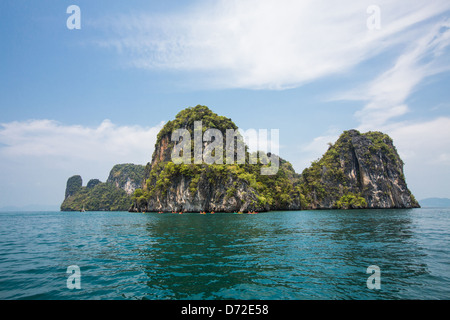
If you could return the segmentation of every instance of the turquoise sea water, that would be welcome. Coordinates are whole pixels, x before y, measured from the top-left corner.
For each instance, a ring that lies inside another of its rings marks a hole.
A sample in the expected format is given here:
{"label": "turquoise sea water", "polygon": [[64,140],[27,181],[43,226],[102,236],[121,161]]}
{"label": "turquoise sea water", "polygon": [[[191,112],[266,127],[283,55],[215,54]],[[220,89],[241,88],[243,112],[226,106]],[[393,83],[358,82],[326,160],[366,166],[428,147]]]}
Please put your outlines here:
{"label": "turquoise sea water", "polygon": [[[245,299],[277,299],[287,300],[310,299],[450,299],[450,209],[414,209],[409,210],[311,211],[261,213],[256,215],[216,213],[212,215],[111,212],[21,212],[0,212],[0,299]],[[369,276],[366,271],[373,264],[381,269],[381,290],[369,290],[366,283]],[[76,264],[80,269],[81,289],[69,289],[67,267]]]}

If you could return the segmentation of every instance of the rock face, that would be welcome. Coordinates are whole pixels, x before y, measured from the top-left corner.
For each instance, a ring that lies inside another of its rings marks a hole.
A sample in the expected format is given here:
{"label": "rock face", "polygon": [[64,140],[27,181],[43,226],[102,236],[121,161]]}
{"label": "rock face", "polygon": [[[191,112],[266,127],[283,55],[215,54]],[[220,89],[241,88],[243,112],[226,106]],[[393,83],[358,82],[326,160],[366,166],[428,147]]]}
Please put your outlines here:
{"label": "rock face", "polygon": [[107,182],[113,184],[118,188],[123,189],[130,196],[137,188],[141,188],[142,186],[145,173],[145,166],[140,165],[128,164],[119,164],[114,166],[110,172]]}
{"label": "rock face", "polygon": [[[321,159],[316,161],[300,175],[295,172],[290,163],[280,158],[280,167],[276,175],[264,176],[260,174],[261,164],[249,164],[246,152],[246,163],[238,165],[214,164],[173,164],[170,156],[175,143],[170,140],[172,130],[178,129],[188,129],[193,140],[193,122],[202,119],[206,128],[217,128],[225,134],[225,128],[237,128],[230,119],[218,116],[202,105],[186,109],[179,113],[174,121],[169,122],[159,133],[151,163],[146,166],[145,182],[141,189],[137,189],[133,197],[135,202],[129,211],[172,211],[197,212],[201,211],[232,212],[280,210],[323,209],[376,208],[411,208],[419,206],[407,187],[403,171],[403,164],[390,138],[379,131],[362,134],[355,130],[345,131],[335,144],[331,146]],[[209,143],[203,143],[203,150]]]}
{"label": "rock face", "polygon": [[82,178],[78,175],[68,178],[64,202],[61,205],[61,211],[79,211],[83,209],[87,211],[127,211],[130,207],[132,203],[131,195],[135,190],[137,186],[141,187],[145,171],[145,166],[129,164],[121,164],[113,167],[110,172],[108,180],[104,183],[97,179],[90,179],[86,187],[82,187]]}
{"label": "rock face", "polygon": [[[241,179],[233,179],[233,177],[228,175],[215,177],[215,183],[212,183],[208,177],[208,169],[199,174],[198,180],[187,175],[179,174],[173,179],[167,187],[166,193],[158,195],[149,199],[145,210],[154,211],[172,211],[197,212],[201,211],[232,212],[242,211],[250,209],[251,203],[257,201],[256,195],[250,191],[247,183]],[[232,191],[227,193],[228,189]]]}
{"label": "rock face", "polygon": [[152,170],[146,186],[135,202],[131,211],[200,212],[198,211],[231,212],[282,210],[301,210],[300,193],[293,186],[293,180],[289,180],[289,173],[292,177],[297,176],[289,163],[281,160],[283,162],[278,176],[271,177],[272,181],[264,183],[264,179],[269,179],[258,174],[259,166],[252,169],[250,173],[243,168],[237,166],[219,165],[175,165],[171,162],[167,163],[162,171]]}
{"label": "rock face", "polygon": [[411,208],[420,206],[407,187],[403,171],[403,164],[390,137],[380,132],[370,132],[363,134],[355,130],[350,130],[343,133],[335,144],[330,146],[328,150],[321,159],[313,163],[310,168],[304,170],[301,179],[301,192],[306,196],[307,208],[314,209],[345,208]]}
{"label": "rock face", "polygon": [[[148,164],[143,189],[134,194],[135,202],[130,211],[173,211],[196,212],[202,211],[231,212],[281,210],[301,210],[301,196],[299,192],[299,188],[294,185],[299,177],[287,161],[279,159],[280,167],[277,174],[272,176],[264,176],[260,174],[262,164],[249,164],[249,155],[247,151],[245,164],[174,164],[171,160],[171,154],[175,144],[171,140],[172,131],[176,129],[187,129],[194,141],[194,122],[201,120],[205,130],[211,128],[219,129],[225,138],[227,129],[237,130],[237,126],[229,119],[219,116],[203,105],[181,111],[174,120],[167,123],[158,135],[151,163]],[[209,143],[203,142],[201,147],[203,152]]]}
{"label": "rock face", "polygon": [[82,185],[82,180],[81,176],[77,175],[76,175],[69,178],[66,185],[65,198],[66,199],[75,194],[81,189]]}

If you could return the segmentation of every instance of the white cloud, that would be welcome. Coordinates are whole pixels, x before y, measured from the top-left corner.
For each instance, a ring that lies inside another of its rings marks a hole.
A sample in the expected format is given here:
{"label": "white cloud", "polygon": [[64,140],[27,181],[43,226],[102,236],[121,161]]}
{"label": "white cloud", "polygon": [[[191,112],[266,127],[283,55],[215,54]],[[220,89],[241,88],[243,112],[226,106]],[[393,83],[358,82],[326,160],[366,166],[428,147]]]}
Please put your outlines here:
{"label": "white cloud", "polygon": [[395,45],[406,44],[415,39],[421,32],[417,25],[450,9],[450,3],[445,0],[428,1],[386,0],[376,1],[381,10],[382,30],[368,30],[366,22],[370,15],[366,11],[371,1],[356,1],[346,0],[337,2],[310,0],[301,1],[293,0],[241,0],[237,1],[223,0],[214,2],[202,1],[188,11],[160,16],[143,13],[139,15],[124,15],[103,21],[103,26],[114,35],[96,43],[103,46],[115,48],[129,60],[129,64],[139,68],[206,72],[210,77],[201,85],[212,85],[221,88],[279,89],[298,86],[319,78],[344,71]]}
{"label": "white cloud", "polygon": [[0,150],[0,156],[13,158],[17,159],[21,157],[54,157],[58,159],[89,161],[100,163],[112,159],[116,161],[134,161],[138,163],[144,163],[150,160],[157,134],[162,127],[162,124],[152,128],[144,128],[137,126],[118,126],[106,119],[97,127],[93,128],[77,125],[64,125],[52,120],[31,120],[29,121],[4,123],[0,125],[0,142],[4,145]]}
{"label": "white cloud", "polygon": [[390,134],[399,149],[399,152],[405,162],[414,162],[421,163],[428,166],[437,165],[450,165],[448,157],[450,153],[450,144],[447,142],[450,141],[450,118],[446,117],[441,117],[436,119],[424,122],[414,123],[398,123],[390,128],[386,128],[386,132]]}
{"label": "white cloud", "polygon": [[155,127],[125,126],[119,126],[106,119],[96,127],[89,127],[78,125],[65,125],[52,120],[31,120],[27,121],[4,123],[0,124],[0,180],[8,183],[0,184],[0,206],[9,205],[39,204],[46,205],[60,204],[63,200],[65,185],[68,178],[75,174],[81,174],[85,185],[89,179],[97,178],[105,182],[113,165],[123,163],[145,164],[150,161],[156,140],[157,134],[164,124],[162,123]]}
{"label": "white cloud", "polygon": [[382,73],[369,83],[357,89],[352,92],[343,94],[341,99],[347,99],[368,101],[364,108],[358,111],[355,115],[360,123],[358,129],[363,131],[372,130],[376,130],[385,125],[390,120],[405,114],[409,112],[409,108],[406,103],[406,99],[410,96],[422,81],[427,77],[450,70],[450,64],[446,61],[447,57],[442,55],[444,51],[450,44],[450,24],[447,20],[436,24],[429,28],[429,31],[411,43],[398,58],[392,68]]}
{"label": "white cloud", "polygon": [[413,123],[399,123],[384,130],[392,137],[400,155],[404,161],[407,181],[410,186],[414,186],[412,191],[417,193],[419,199],[436,196],[441,197],[450,197],[450,181],[448,177],[450,174],[450,143],[450,117],[441,117],[429,121]]}

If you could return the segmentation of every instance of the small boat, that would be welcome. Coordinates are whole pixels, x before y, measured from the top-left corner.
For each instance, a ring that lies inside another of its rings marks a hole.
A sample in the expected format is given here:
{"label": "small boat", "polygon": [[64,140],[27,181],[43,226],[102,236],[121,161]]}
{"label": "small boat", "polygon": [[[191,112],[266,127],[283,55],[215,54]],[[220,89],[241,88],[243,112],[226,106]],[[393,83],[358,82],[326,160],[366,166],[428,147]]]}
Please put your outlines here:
{"label": "small boat", "polygon": [[82,212],[86,212],[84,205],[83,208],[79,211]]}

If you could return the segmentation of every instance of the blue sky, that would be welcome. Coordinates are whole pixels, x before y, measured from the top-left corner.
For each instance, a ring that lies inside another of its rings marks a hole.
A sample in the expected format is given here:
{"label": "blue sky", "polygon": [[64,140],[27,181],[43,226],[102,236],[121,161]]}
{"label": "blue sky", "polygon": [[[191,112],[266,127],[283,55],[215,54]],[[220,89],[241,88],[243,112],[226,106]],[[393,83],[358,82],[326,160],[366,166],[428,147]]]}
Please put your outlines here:
{"label": "blue sky", "polygon": [[[418,199],[434,196],[450,198],[450,72],[450,3],[446,1],[330,1],[258,0],[224,1],[40,1],[2,0],[0,6],[0,207],[37,204],[58,206],[63,199],[66,180],[70,175],[81,174],[85,183],[94,177],[105,181],[112,166],[117,163],[145,163],[151,160],[156,134],[165,122],[172,119],[183,108],[200,104],[208,106],[217,113],[231,118],[242,129],[280,129],[280,154],[300,172],[327,149],[327,142],[334,142],[342,131],[355,128],[361,131],[378,130],[390,134],[403,160],[408,185]],[[66,25],[68,6],[78,5],[81,12],[81,30],[69,30]],[[372,17],[379,18],[379,28],[371,28]],[[368,8],[374,5],[380,10],[377,17]]]}

